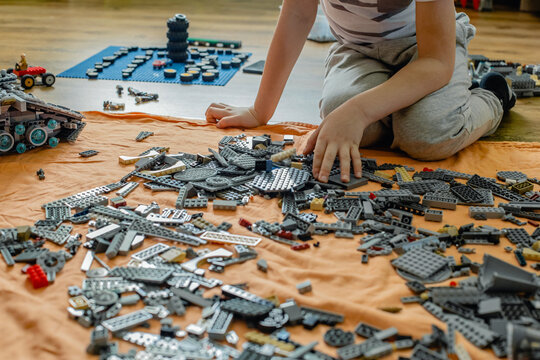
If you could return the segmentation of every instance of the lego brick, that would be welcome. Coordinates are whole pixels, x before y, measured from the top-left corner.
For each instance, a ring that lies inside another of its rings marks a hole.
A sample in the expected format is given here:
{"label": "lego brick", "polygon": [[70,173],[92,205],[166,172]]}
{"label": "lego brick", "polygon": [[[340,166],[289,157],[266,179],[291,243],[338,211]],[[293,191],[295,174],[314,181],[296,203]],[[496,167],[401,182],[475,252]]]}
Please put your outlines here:
{"label": "lego brick", "polygon": [[236,201],[220,200],[214,200],[213,203],[213,209],[216,210],[223,210],[236,211],[237,204]]}
{"label": "lego brick", "polygon": [[306,281],[296,285],[296,287],[298,291],[300,294],[304,294],[312,291],[312,289],[311,282],[308,280]]}
{"label": "lego brick", "polygon": [[347,190],[351,190],[367,184],[368,183],[368,179],[363,177],[359,178],[357,178],[353,175],[351,174],[349,182],[345,182],[347,183],[341,181],[341,176],[340,174],[336,174],[329,177],[328,181],[333,184],[338,185],[342,188]]}
{"label": "lego brick", "polygon": [[165,244],[158,243],[136,253],[132,254],[131,258],[138,260],[143,261],[160,254],[170,249],[170,246],[169,246]]}
{"label": "lego brick", "polygon": [[257,303],[268,306],[272,306],[273,303],[247,291],[231,285],[223,285],[221,288],[223,295],[233,298],[240,298],[252,302]]}
{"label": "lego brick", "polygon": [[115,234],[110,244],[105,253],[107,257],[107,258],[112,259],[117,256],[126,234],[124,232],[120,232],[116,234]]}
{"label": "lego brick", "polygon": [[447,197],[436,194],[430,194],[425,194],[422,201],[422,205],[435,208],[456,210],[457,205],[457,200],[454,198]]}
{"label": "lego brick", "polygon": [[264,304],[256,303],[246,300],[239,298],[236,298],[222,302],[221,309],[232,313],[236,315],[248,318],[256,317],[261,317],[268,314],[273,308],[273,304]]}
{"label": "lego brick", "polygon": [[344,321],[344,315],[310,307],[302,306],[301,308],[302,314],[305,318],[308,315],[316,316],[318,318],[318,322],[326,325],[333,326]]}
{"label": "lego brick", "polygon": [[441,210],[437,210],[430,209],[426,210],[425,215],[424,217],[426,221],[442,222],[443,218],[443,213]]}
{"label": "lego brick", "polygon": [[478,188],[482,188],[491,190],[494,195],[510,201],[518,201],[523,198],[521,196],[503,188],[499,185],[485,178],[483,178],[477,175],[475,175],[468,180],[467,185]]}
{"label": "lego brick", "polygon": [[236,235],[207,231],[199,237],[209,242],[231,244],[238,244],[248,246],[257,246],[260,242],[262,238],[256,237]]}
{"label": "lego brick", "polygon": [[273,170],[269,173],[259,174],[253,180],[251,184],[254,187],[264,192],[278,192],[289,191],[297,189],[304,185],[310,179],[310,174],[306,171],[293,168],[280,168]]}
{"label": "lego brick", "polygon": [[421,249],[415,249],[405,253],[405,254],[396,259],[391,262],[393,266],[397,268],[412,274],[421,278],[428,278],[435,273],[448,264],[446,259],[429,251]]}
{"label": "lego brick", "polygon": [[101,228],[88,233],[85,237],[89,240],[94,240],[98,238],[110,238],[122,230],[122,227],[116,224],[111,224]]}
{"label": "lego brick", "polygon": [[164,283],[172,274],[174,271],[174,269],[148,268],[117,267],[114,267],[109,273],[110,276],[115,277],[121,277],[127,280],[137,281],[158,284]]}
{"label": "lego brick", "polygon": [[102,326],[113,333],[128,330],[132,328],[142,324],[151,319],[152,319],[152,315],[144,310],[139,310],[134,312],[103,321]]}
{"label": "lego brick", "polygon": [[64,220],[70,217],[71,216],[71,212],[70,207],[66,206],[46,206],[45,208],[46,216],[45,214],[46,219]]}
{"label": "lego brick", "polygon": [[33,227],[31,230],[33,235],[50,241],[58,245],[64,245],[69,238],[73,227],[68,225],[62,225],[55,231],[44,230],[37,228]]}
{"label": "lego brick", "polygon": [[442,181],[436,180],[418,180],[420,181],[406,182],[398,182],[400,189],[408,190],[415,194],[419,195],[423,195],[429,192],[434,192],[438,190],[443,189],[448,185]]}
{"label": "lego brick", "polygon": [[129,230],[135,231],[139,234],[161,238],[178,242],[190,245],[195,246],[205,243],[205,241],[191,235],[181,233],[164,228],[155,226],[150,222],[143,220],[135,220],[132,224],[128,229]]}
{"label": "lego brick", "polygon": [[207,330],[208,336],[213,340],[218,341],[224,341],[229,327],[233,319],[233,314],[221,310],[217,310],[211,320]]}
{"label": "lego brick", "polygon": [[345,360],[350,360],[358,358],[362,358],[366,352],[373,348],[380,346],[385,343],[379,341],[375,339],[370,339],[358,344],[354,344],[344,347],[337,349],[337,353],[340,359]]}
{"label": "lego brick", "polygon": [[333,347],[343,347],[352,344],[354,341],[354,334],[351,332],[347,332],[339,328],[334,327],[326,331],[323,338],[326,344]]}
{"label": "lego brick", "polygon": [[139,183],[135,182],[128,182],[125,186],[120,189],[116,194],[119,196],[125,197],[126,196],[139,186]]}
{"label": "lego brick", "polygon": [[87,150],[79,153],[80,156],[83,157],[91,157],[96,155],[100,152],[99,151],[93,150]]}
{"label": "lego brick", "polygon": [[136,136],[135,140],[138,142],[142,141],[147,138],[155,134],[152,132],[146,131],[142,131]]}
{"label": "lego brick", "polygon": [[505,210],[502,208],[479,207],[471,207],[473,206],[469,207],[469,216],[473,218],[474,218],[479,215],[483,215],[488,219],[498,219],[502,218],[505,214]]}
{"label": "lego brick", "polygon": [[208,205],[208,199],[206,198],[198,198],[196,199],[186,199],[183,204],[183,207],[186,208],[190,209],[191,208],[206,208]]}
{"label": "lego brick", "polygon": [[212,305],[211,301],[200,296],[192,293],[187,290],[176,288],[171,288],[173,294],[181,299],[186,301],[190,303],[201,307],[204,308],[208,307]]}

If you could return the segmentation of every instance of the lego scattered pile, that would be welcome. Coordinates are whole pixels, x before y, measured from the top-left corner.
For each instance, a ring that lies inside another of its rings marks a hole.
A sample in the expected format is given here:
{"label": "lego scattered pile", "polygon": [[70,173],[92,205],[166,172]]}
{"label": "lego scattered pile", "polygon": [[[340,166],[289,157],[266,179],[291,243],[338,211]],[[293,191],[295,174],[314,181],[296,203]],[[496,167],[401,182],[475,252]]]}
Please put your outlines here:
{"label": "lego scattered pile", "polygon": [[[309,248],[312,236],[333,233],[335,237],[353,238],[360,234],[362,262],[367,263],[370,257],[398,253],[392,264],[417,296],[402,299],[404,303],[417,302],[449,326],[447,335],[438,328],[418,341],[399,335],[395,329],[379,330],[362,323],[356,331],[367,341],[354,345],[354,334],[336,328],[329,330],[323,339],[328,345],[337,347],[340,359],[383,357],[395,350],[414,347],[412,359],[441,359],[464,351],[454,345],[453,334],[457,330],[479,347],[491,346],[498,355],[504,356],[505,342],[514,357],[517,353],[534,354],[539,345],[535,328],[540,328],[540,283],[537,276],[489,256],[482,264],[473,263],[464,255],[459,263],[443,251],[454,245],[463,253],[475,252],[469,245],[498,245],[503,234],[516,246],[510,248],[521,266],[540,260],[540,229],[531,234],[522,228],[499,229],[486,225],[442,226],[438,232],[413,227],[414,216],[423,216],[432,221],[442,221],[442,209],[454,211],[458,204],[469,205],[469,215],[478,221],[498,217],[518,225],[528,224],[538,226],[540,195],[533,187],[540,182],[520,172],[499,172],[496,179],[442,169],[419,171],[396,164],[379,164],[373,159],[363,159],[363,177],[347,183],[340,182],[339,163],[335,163],[328,183],[319,183],[311,175],[312,156],[296,155],[295,149],[285,147],[293,142],[292,136],[285,136],[283,141],[274,141],[267,135],[248,137],[242,136],[225,136],[209,154],[169,153],[167,148],[154,147],[136,156],[119,156],[119,163],[135,167],[117,182],[44,204],[46,219],[37,221],[33,227],[0,230],[0,249],[7,263],[19,262],[37,263],[25,269],[35,287],[47,286],[81,245],[79,235],[71,235],[72,227],[61,223],[90,224],[84,245],[87,250],[82,266],[87,276],[81,287],[71,287],[69,315],[84,326],[95,326],[88,351],[105,359],[214,358],[269,359],[273,356],[308,359],[332,359],[327,355],[312,350],[317,343],[301,346],[289,339],[284,326],[300,323],[307,329],[323,324],[333,326],[343,321],[343,315],[298,305],[292,300],[265,299],[246,290],[244,284],[223,285],[221,281],[203,276],[208,272],[198,266],[203,262],[209,263],[208,271],[222,273],[229,266],[257,258],[254,248],[264,237],[297,250]],[[241,236],[228,233],[231,223],[215,225],[203,218],[204,213],[188,213],[187,209],[205,209],[211,201],[214,209],[233,211],[239,206],[246,206],[256,193],[267,198],[279,197],[284,218],[281,223],[240,219],[239,224],[248,228],[258,236]],[[157,203],[128,206],[125,198],[140,185],[135,179],[143,179],[143,186],[153,191],[172,191],[176,197],[175,209],[161,209]],[[176,247],[160,243],[133,254],[127,266],[111,268],[98,255],[102,253],[109,259],[126,255],[143,244],[145,236],[173,241]],[[243,352],[214,342],[224,340],[234,346],[239,337],[228,329],[234,319],[244,321],[266,334],[248,333]],[[172,325],[169,315],[183,315],[188,304],[203,308],[201,320],[182,330]],[[114,336],[145,347],[144,351],[118,354],[116,344],[108,341],[110,331]],[[162,319],[161,335],[130,331],[153,318]],[[462,281],[460,286],[426,288],[423,284],[439,282],[452,277],[468,276],[471,272],[479,275]],[[380,183],[386,189],[370,192],[347,192],[369,181]],[[122,308],[143,300],[144,309],[117,316]],[[317,221],[319,211],[335,214],[337,221],[331,224]],[[235,254],[225,248],[194,250],[209,243],[234,246]],[[54,252],[42,247],[45,239],[68,249]],[[222,296],[203,297],[204,290],[221,286]],[[300,293],[311,292],[311,281],[296,285]],[[263,258],[256,263],[260,271],[266,272],[269,266]],[[495,208],[493,195],[508,200]],[[110,198],[103,195],[116,190],[116,196]],[[94,259],[101,267],[91,268]],[[513,331],[502,331],[503,324]],[[531,327],[524,334],[521,326]],[[28,241],[30,235],[39,241]]]}
{"label": "lego scattered pile", "polygon": [[482,55],[469,55],[470,61],[470,72],[472,76],[472,80],[479,83],[483,76],[490,72],[497,72],[503,75],[511,86],[517,97],[527,97],[540,96],[540,81],[538,77],[540,74],[540,64],[528,64],[511,63],[504,60],[492,60]]}

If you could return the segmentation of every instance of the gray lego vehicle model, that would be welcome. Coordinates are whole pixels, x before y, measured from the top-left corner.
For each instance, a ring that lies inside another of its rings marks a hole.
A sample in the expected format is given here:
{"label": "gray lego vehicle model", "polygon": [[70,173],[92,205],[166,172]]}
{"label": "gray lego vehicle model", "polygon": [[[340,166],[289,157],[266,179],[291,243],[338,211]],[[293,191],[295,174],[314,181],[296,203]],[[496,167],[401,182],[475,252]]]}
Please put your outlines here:
{"label": "gray lego vehicle model", "polygon": [[0,155],[15,153],[21,153],[34,148],[44,146],[56,147],[61,139],[70,142],[74,142],[86,124],[81,120],[85,117],[80,113],[58,105],[47,103],[30,94],[23,91],[17,83],[17,75],[8,73],[4,70],[0,70]]}

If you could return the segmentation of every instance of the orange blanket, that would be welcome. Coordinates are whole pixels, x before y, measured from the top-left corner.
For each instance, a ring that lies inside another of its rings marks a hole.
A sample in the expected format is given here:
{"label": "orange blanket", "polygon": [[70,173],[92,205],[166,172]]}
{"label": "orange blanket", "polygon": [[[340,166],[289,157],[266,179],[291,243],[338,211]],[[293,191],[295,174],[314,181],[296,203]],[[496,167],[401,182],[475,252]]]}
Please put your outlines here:
{"label": "orange blanket", "polygon": [[[91,112],[86,114],[88,125],[74,145],[62,144],[55,149],[32,151],[23,155],[0,157],[0,179],[1,189],[0,228],[31,224],[44,217],[41,204],[85,190],[117,181],[134,167],[118,164],[118,155],[136,155],[152,146],[169,146],[172,152],[207,153],[207,147],[216,148],[218,141],[226,134],[239,134],[240,130],[218,130],[207,123],[137,113],[116,115]],[[277,295],[281,301],[293,296],[300,305],[313,306],[345,314],[345,322],[340,327],[351,331],[360,320],[383,329],[394,325],[403,334],[409,334],[417,338],[431,331],[431,324],[444,325],[418,305],[401,305],[399,298],[411,294],[389,263],[394,256],[371,258],[368,264],[361,264],[357,240],[337,239],[332,236],[316,237],[321,247],[298,252],[266,239],[256,248],[260,257],[268,260],[269,272],[265,274],[257,270],[255,261],[229,267],[224,274],[209,274],[228,283],[248,282],[250,291],[261,296]],[[9,268],[0,260],[0,359],[72,359],[95,358],[84,353],[91,332],[66,316],[68,285],[80,285],[85,276],[79,269],[86,249],[82,249],[58,275],[55,283],[43,289],[34,290],[21,272],[21,263]],[[448,160],[431,163],[422,163],[395,152],[376,150],[363,150],[364,156],[376,158],[380,164],[386,162],[410,165],[421,171],[425,166],[433,168],[439,167],[494,177],[498,170],[520,170],[534,177],[540,177],[540,143],[478,142]],[[250,235],[248,231],[237,224],[238,217],[254,220],[282,221],[282,215],[276,201],[255,197],[252,202],[234,212],[206,210],[205,218],[215,223],[227,221],[233,224],[232,233]],[[300,148],[314,127],[303,124],[284,123],[246,131],[247,136],[266,133],[279,140],[284,133],[296,135],[296,147]],[[127,197],[128,205],[146,204],[156,200],[163,208],[174,207],[176,196],[173,192],[153,192],[141,186]],[[335,355],[335,350],[326,346],[322,338],[327,326],[319,326],[311,332],[297,326],[288,329],[296,342],[307,343],[317,339],[320,343],[316,349]],[[469,256],[475,261],[481,261],[484,250],[513,263],[514,259],[502,249],[508,242],[504,238],[499,246],[477,247],[477,254]],[[443,224],[463,224],[471,222],[464,205],[456,211],[445,210]],[[200,318],[200,309],[190,308],[185,317],[175,317],[174,324],[184,327]],[[471,346],[461,335],[456,340],[463,344],[474,359],[487,359],[495,356]],[[294,285],[310,279],[314,290],[304,295],[299,295]],[[413,225],[435,230],[442,225],[435,223],[425,223],[422,218],[415,217]],[[154,131],[155,135],[142,142],[135,142],[134,138],[142,130]],[[376,309],[383,306],[402,306],[403,310],[396,315]],[[77,153],[90,149],[101,151],[98,156],[82,159]],[[498,220],[489,220],[487,224],[501,228],[515,226]],[[243,322],[235,322],[234,329],[241,335],[247,330]],[[108,265],[122,265],[128,262],[128,257],[118,257]],[[45,171],[46,179],[39,182],[35,173],[40,167]],[[334,216],[320,213],[320,221],[335,222]],[[377,184],[371,183],[360,190],[375,190],[381,187]],[[120,340],[120,350],[126,351],[133,346]],[[75,226],[75,231],[86,235],[86,225]],[[149,331],[159,332],[159,322],[153,321]],[[458,257],[457,251],[453,248],[446,253]],[[155,240],[147,239],[144,246],[154,245]],[[136,307],[126,307],[122,313],[132,312]],[[46,244],[50,249],[59,250],[55,244]],[[527,224],[526,229],[531,233],[532,227]]]}

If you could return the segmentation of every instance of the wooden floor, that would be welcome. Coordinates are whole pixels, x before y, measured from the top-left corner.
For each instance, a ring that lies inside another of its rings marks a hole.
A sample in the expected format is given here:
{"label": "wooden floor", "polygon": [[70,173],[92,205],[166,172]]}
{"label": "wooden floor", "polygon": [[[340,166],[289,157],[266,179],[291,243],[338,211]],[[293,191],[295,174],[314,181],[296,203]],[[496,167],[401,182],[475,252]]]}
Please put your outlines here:
{"label": "wooden floor", "polygon": [[[12,67],[22,52],[26,53],[29,63],[43,66],[55,74],[65,70],[110,45],[132,45],[145,46],[165,44],[166,19],[176,13],[185,13],[190,20],[190,36],[242,40],[245,50],[253,53],[251,61],[264,59],[279,12],[279,0],[151,0],[102,0],[28,1],[0,0],[0,6],[3,22],[1,26],[2,46],[0,53],[0,68]],[[139,89],[159,93],[160,101],[136,106],[132,98],[118,99],[115,91],[116,81],[92,81],[76,79],[59,79],[53,88],[35,88],[34,93],[45,100],[81,110],[101,110],[103,100],[126,102],[126,111],[137,111],[182,117],[203,118],[206,107],[212,102],[224,102],[239,105],[249,105],[253,102],[261,76],[238,73],[226,87],[143,83],[128,83]],[[540,31],[540,18],[527,13],[500,11],[485,13],[467,11],[478,30],[477,37],[470,43],[470,52],[524,63],[540,63],[540,49],[537,45]],[[323,63],[329,45],[313,43],[308,41],[281,100],[272,122],[297,121],[315,123],[320,121],[318,107],[323,77]],[[540,141],[540,98],[520,100],[511,113],[506,116],[499,130],[489,140],[506,140]]]}

